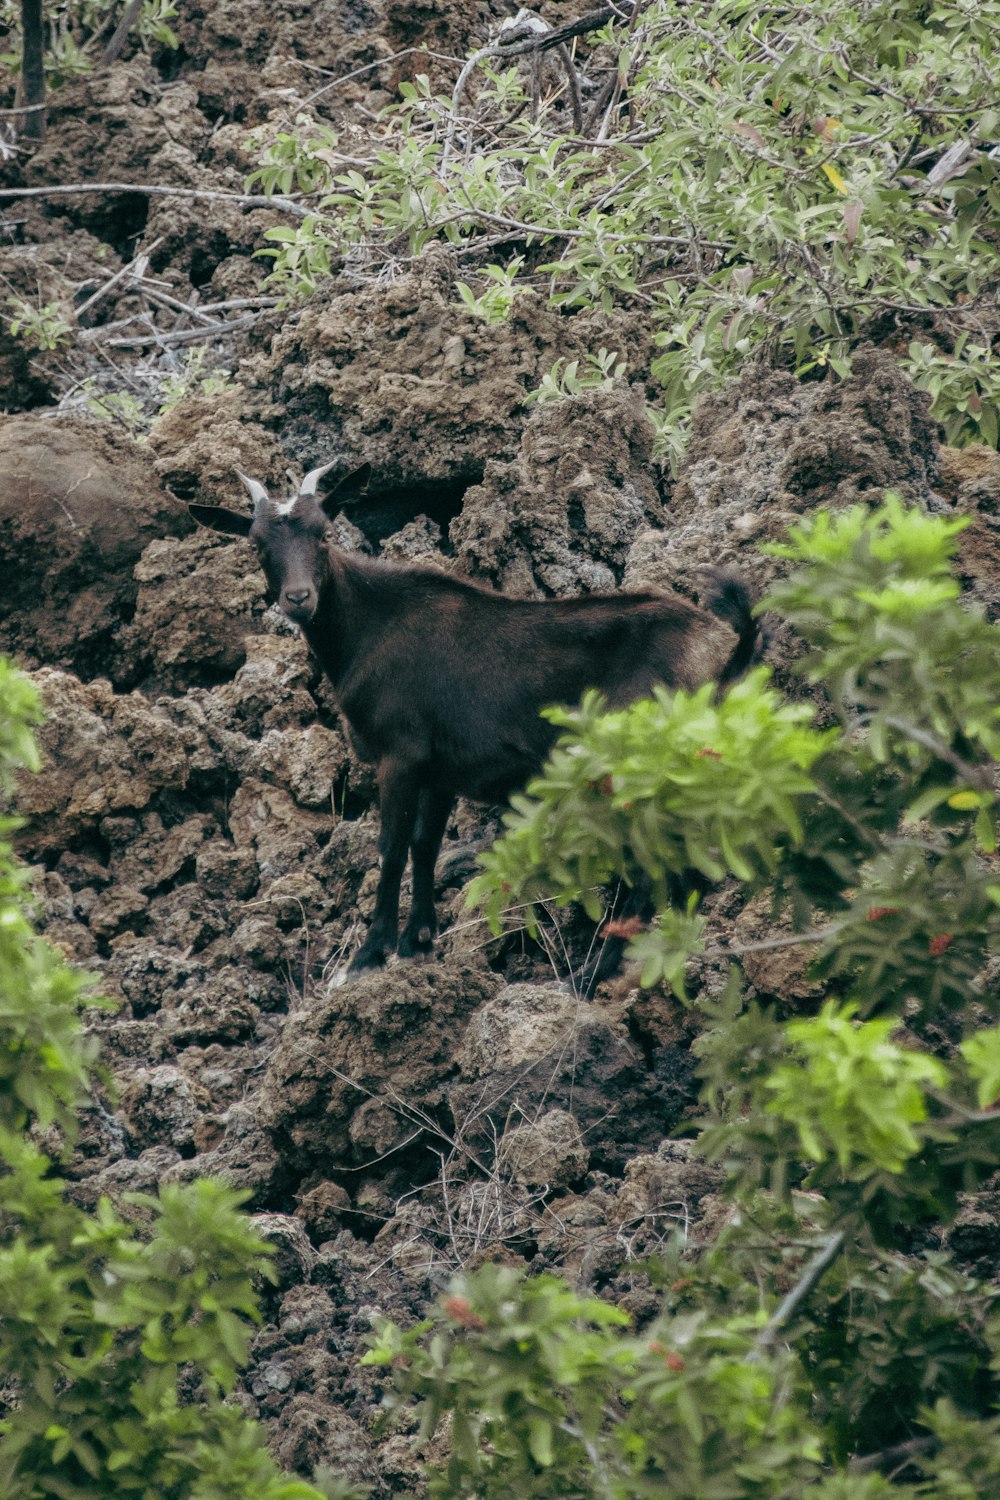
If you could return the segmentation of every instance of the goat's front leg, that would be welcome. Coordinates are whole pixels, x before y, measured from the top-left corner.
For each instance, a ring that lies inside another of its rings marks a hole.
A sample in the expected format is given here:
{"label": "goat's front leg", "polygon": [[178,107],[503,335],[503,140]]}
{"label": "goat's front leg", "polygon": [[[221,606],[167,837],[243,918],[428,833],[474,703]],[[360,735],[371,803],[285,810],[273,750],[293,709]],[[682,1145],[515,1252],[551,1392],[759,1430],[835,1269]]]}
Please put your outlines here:
{"label": "goat's front leg", "polygon": [[440,788],[425,786],[420,792],[417,815],[411,844],[412,854],[412,898],[410,915],[400,939],[398,949],[400,956],[412,956],[430,951],[437,929],[434,895],[434,874],[438,854],[455,798],[451,793]]}
{"label": "goat's front leg", "polygon": [[383,965],[387,953],[395,949],[398,931],[399,890],[416,818],[420,791],[420,774],[410,762],[383,760],[378,767],[381,825],[380,842],[381,868],[372,923],[367,938],[349,966],[350,974]]}

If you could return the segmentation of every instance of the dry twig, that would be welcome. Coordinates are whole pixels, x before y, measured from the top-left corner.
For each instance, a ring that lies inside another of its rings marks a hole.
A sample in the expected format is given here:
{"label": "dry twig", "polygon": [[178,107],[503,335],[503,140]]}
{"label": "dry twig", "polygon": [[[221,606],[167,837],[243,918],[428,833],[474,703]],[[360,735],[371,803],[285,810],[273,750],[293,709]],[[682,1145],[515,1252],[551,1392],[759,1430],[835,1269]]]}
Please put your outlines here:
{"label": "dry twig", "polygon": [[78,184],[0,189],[0,200],[96,193],[132,193],[140,195],[159,195],[211,201],[228,201],[251,207],[274,207],[304,219],[311,210],[303,204],[286,197],[273,197],[223,192],[218,190],[196,189],[160,185],[125,183],[84,183]]}

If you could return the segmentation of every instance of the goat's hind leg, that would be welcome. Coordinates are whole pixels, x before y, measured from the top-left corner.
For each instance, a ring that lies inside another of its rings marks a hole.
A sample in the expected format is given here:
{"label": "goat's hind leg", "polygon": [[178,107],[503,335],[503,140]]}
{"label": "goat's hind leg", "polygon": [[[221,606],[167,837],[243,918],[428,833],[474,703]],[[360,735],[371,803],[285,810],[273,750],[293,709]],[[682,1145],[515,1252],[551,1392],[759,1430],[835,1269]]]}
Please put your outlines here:
{"label": "goat's hind leg", "polygon": [[387,954],[397,946],[399,891],[416,819],[421,789],[420,774],[411,764],[383,760],[378,769],[381,821],[380,848],[382,860],[373,918],[367,938],[349,966],[349,973],[355,973],[382,965]]}
{"label": "goat's hind leg", "polygon": [[412,898],[410,915],[399,941],[398,951],[401,956],[413,956],[431,951],[437,930],[434,883],[435,867],[442,840],[455,800],[452,794],[439,788],[426,786],[421,789],[411,845],[412,857]]}

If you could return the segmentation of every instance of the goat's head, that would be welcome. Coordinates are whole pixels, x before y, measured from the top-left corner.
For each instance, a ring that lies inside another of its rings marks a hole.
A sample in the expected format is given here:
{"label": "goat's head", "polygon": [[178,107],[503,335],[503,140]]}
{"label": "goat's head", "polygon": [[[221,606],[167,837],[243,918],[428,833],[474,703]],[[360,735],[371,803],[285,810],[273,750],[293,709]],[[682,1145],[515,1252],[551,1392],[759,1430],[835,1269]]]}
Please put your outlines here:
{"label": "goat's head", "polygon": [[247,537],[253,544],[273,595],[286,616],[302,626],[312,619],[331,568],[328,541],[331,520],[343,497],[365,490],[370,476],[370,464],[366,464],[338,479],[328,480],[334,464],[323,465],[305,476],[295,497],[275,502],[261,483],[236,471],[248,491],[254,506],[252,517],[224,508],[191,503],[189,511],[200,524],[218,532]]}

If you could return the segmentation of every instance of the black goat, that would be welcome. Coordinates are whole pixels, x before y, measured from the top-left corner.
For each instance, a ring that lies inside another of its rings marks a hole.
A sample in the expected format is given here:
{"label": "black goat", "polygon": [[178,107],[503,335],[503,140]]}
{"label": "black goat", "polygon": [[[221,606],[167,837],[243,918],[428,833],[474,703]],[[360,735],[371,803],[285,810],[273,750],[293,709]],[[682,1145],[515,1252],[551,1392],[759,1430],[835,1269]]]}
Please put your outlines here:
{"label": "black goat", "polygon": [[718,574],[707,612],[675,593],[642,593],[542,601],[510,598],[430,567],[399,566],[342,551],[332,543],[331,497],[365,488],[371,468],[367,464],[328,488],[320,488],[331,464],[309,473],[295,498],[276,504],[259,483],[240,474],[255,504],[252,518],[225,509],[191,504],[196,520],[213,530],[250,537],[277,603],[301,629],[333,686],[359,756],[376,763],[380,800],[382,865],[372,926],[350,967],[352,973],[381,964],[397,943],[399,888],[409,849],[413,860],[413,906],[397,950],[407,956],[431,949],[436,931],[433,870],[450,813],[458,794],[485,802],[501,801],[538,771],[558,733],[539,713],[549,703],[575,704],[587,688],[598,688],[614,708],[647,694],[655,683],[688,688],[712,679],[724,683],[743,673],[757,651],[757,631],[747,590],[733,575]]}

